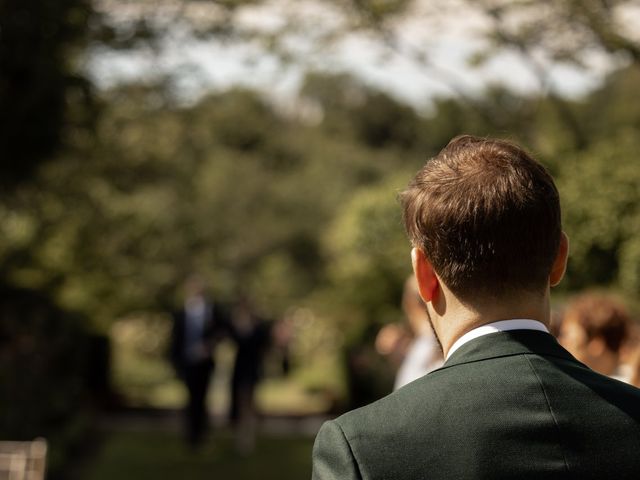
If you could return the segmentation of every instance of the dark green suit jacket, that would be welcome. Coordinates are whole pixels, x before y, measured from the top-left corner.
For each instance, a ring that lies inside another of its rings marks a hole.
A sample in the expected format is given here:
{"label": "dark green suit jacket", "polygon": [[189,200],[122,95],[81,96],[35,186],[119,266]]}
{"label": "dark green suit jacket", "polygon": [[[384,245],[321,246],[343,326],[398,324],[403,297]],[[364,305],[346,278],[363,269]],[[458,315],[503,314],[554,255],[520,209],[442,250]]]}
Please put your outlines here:
{"label": "dark green suit jacket", "polygon": [[390,480],[427,479],[640,479],[640,390],[596,373],[577,361],[548,333],[526,330],[492,333],[472,340],[454,353],[443,366],[377,402],[325,423],[317,435],[313,455],[313,480],[385,479]]}

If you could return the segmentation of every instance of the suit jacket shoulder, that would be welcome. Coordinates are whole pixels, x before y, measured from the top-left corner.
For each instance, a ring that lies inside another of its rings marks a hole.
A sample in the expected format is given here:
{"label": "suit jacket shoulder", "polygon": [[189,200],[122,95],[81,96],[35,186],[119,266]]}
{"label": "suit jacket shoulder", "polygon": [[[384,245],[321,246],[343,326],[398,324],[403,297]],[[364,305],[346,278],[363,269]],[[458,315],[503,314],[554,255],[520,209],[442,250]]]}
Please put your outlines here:
{"label": "suit jacket shoulder", "polygon": [[345,478],[330,465],[354,465],[355,478],[372,479],[415,479],[548,478],[613,478],[640,478],[640,461],[633,452],[640,452],[640,390],[597,374],[578,362],[549,335],[541,332],[522,331],[498,333],[479,338],[463,346],[442,367],[372,404],[344,415],[326,425],[319,433],[314,450],[314,478],[319,480]]}

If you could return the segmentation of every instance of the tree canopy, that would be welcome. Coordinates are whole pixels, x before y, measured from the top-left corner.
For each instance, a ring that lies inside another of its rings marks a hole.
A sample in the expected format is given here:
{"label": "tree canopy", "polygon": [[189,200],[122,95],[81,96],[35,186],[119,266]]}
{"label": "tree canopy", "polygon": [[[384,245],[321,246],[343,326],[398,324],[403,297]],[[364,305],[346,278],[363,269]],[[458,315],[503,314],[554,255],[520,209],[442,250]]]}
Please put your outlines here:
{"label": "tree canopy", "polygon": [[[458,133],[507,137],[522,143],[547,165],[558,180],[572,251],[565,292],[597,285],[622,291],[631,299],[640,295],[640,183],[637,154],[640,149],[640,105],[634,100],[639,77],[638,40],[624,23],[631,1],[484,1],[480,2],[326,1],[323,12],[342,12],[323,40],[358,32],[423,66],[425,73],[450,84],[455,95],[434,98],[430,110],[421,111],[349,74],[312,70],[287,108],[264,93],[238,88],[210,93],[190,103],[177,98],[172,78],[141,79],[99,91],[80,67],[89,45],[123,49],[156,42],[167,28],[167,18],[177,18],[196,34],[208,38],[258,40],[293,62],[295,46],[285,41],[295,23],[256,33],[239,19],[243,10],[265,2],[163,2],[157,9],[173,9],[172,17],[151,14],[156,2],[100,2],[97,7],[84,0],[42,3],[4,2],[1,8],[0,155],[5,194],[0,201],[0,246],[2,283],[38,290],[64,308],[84,314],[92,329],[107,330],[115,319],[134,311],[166,311],[176,299],[181,280],[196,269],[209,280],[220,299],[232,301],[239,291],[251,295],[262,310],[277,317],[292,307],[308,306],[321,321],[300,328],[310,338],[321,338],[338,352],[347,335],[363,339],[374,326],[402,317],[398,308],[401,285],[409,272],[408,245],[402,231],[396,194],[424,162]],[[428,53],[408,46],[401,34],[403,22],[423,20],[430,29],[454,10],[482,17],[481,46],[473,59],[479,64],[508,49],[528,61],[541,87],[524,95],[499,84],[486,86],[480,94],[470,93],[438,69]],[[599,88],[579,98],[564,97],[554,84],[550,62],[561,62],[588,69],[595,54],[611,60],[612,70]],[[314,350],[301,339],[301,353]]]}

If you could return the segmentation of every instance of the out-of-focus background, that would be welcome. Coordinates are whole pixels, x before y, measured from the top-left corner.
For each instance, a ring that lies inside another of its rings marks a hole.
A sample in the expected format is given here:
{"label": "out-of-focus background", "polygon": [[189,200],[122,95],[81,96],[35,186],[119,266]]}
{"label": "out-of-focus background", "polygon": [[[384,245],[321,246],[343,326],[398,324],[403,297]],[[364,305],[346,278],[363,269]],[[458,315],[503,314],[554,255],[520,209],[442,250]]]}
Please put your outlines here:
{"label": "out-of-focus background", "polygon": [[[395,365],[375,350],[374,341],[381,327],[404,321],[399,299],[411,266],[396,196],[416,170],[454,136],[463,133],[504,137],[525,145],[552,171],[560,189],[565,227],[571,239],[570,271],[554,298],[557,305],[574,292],[595,287],[613,292],[636,312],[640,285],[640,3],[636,0],[55,0],[4,0],[0,8],[0,441],[46,440],[48,479],[159,478],[308,478],[313,437],[322,420],[385,395],[392,389]],[[265,319],[275,333],[260,354],[260,378],[256,380],[250,448],[241,448],[227,418],[235,356],[241,349],[234,334],[220,334],[212,351],[215,363],[206,403],[213,425],[200,449],[192,452],[183,441],[181,411],[188,393],[170,363],[172,313],[183,305],[183,282],[196,272],[231,323],[240,298],[250,298],[252,315]]]}

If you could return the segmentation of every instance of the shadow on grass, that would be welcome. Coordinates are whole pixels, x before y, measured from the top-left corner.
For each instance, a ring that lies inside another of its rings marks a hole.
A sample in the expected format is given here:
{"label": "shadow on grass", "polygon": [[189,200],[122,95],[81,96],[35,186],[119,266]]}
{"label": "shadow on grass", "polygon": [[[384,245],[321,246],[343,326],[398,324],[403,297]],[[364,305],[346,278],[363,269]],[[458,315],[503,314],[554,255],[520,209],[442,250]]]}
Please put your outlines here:
{"label": "shadow on grass", "polygon": [[170,432],[144,431],[119,431],[107,434],[91,462],[84,469],[83,480],[137,480],[147,478],[157,480],[185,478],[190,480],[209,479],[213,478],[234,480],[255,479],[266,480],[274,479],[282,480],[311,478],[311,454],[313,438],[297,436],[258,437],[255,452],[249,456],[240,456],[234,451],[232,435],[225,431],[218,431],[216,435],[197,452],[189,451],[178,434]]}

